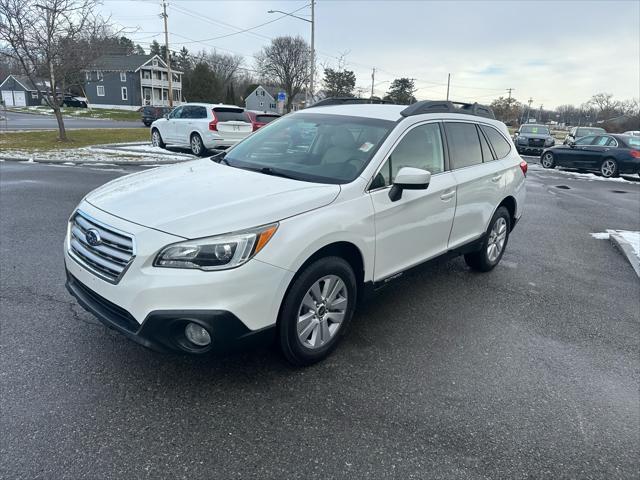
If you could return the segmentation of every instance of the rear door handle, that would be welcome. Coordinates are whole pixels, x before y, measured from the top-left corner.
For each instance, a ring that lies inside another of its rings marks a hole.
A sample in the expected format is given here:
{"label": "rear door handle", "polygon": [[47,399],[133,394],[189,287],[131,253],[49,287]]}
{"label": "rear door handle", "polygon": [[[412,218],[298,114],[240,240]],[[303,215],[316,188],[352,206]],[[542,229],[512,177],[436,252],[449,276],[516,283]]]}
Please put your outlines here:
{"label": "rear door handle", "polygon": [[440,200],[447,201],[454,197],[456,192],[455,193],[455,190],[442,194],[440,197],[442,199]]}
{"label": "rear door handle", "polygon": [[502,178],[502,174],[498,174],[500,175],[497,175],[491,178],[492,183],[493,182],[497,182]]}

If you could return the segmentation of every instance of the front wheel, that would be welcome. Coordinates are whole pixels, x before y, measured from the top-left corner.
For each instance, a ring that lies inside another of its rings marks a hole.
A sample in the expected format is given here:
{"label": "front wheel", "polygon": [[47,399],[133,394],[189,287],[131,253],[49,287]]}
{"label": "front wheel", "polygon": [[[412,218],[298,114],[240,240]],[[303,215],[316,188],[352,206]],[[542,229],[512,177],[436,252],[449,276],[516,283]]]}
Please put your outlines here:
{"label": "front wheel", "polygon": [[166,144],[164,143],[160,133],[157,129],[153,129],[151,136],[152,144],[152,146],[161,148],[165,148]]}
{"label": "front wheel", "polygon": [[605,159],[601,165],[600,171],[603,177],[608,178],[617,176],[618,172],[618,167],[616,161],[610,158],[609,159]]}
{"label": "front wheel", "polygon": [[284,299],[279,318],[279,341],[282,352],[290,363],[300,366],[310,365],[326,358],[337,345],[354,313],[357,297],[356,277],[349,263],[339,257],[325,257],[307,266],[294,281]]}
{"label": "front wheel", "polygon": [[468,266],[475,270],[482,272],[487,272],[493,269],[500,261],[503,255],[507,245],[509,236],[511,220],[509,212],[505,207],[499,207],[496,211],[491,221],[480,250],[469,254],[465,254],[464,258]]}
{"label": "front wheel", "polygon": [[555,159],[553,153],[549,152],[545,152],[547,153],[544,153],[541,159],[541,163],[544,169],[545,168],[554,168],[555,166]]}

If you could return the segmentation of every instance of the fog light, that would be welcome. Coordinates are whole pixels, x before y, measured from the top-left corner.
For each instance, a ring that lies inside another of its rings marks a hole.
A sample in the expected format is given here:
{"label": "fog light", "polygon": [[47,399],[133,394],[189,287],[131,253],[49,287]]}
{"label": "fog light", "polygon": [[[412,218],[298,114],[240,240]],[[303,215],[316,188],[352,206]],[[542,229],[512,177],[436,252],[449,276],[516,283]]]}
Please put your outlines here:
{"label": "fog light", "polygon": [[208,331],[204,328],[198,324],[190,322],[186,325],[185,330],[185,335],[188,340],[192,343],[198,346],[203,347],[209,345],[211,342],[211,337]]}

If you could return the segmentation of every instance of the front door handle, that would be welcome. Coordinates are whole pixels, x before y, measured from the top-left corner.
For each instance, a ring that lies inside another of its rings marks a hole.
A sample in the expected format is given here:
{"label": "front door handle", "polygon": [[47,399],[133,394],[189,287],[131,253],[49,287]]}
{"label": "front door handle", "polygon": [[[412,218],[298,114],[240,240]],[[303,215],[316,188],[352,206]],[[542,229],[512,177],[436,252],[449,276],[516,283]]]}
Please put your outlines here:
{"label": "front door handle", "polygon": [[442,194],[440,197],[442,199],[440,200],[447,201],[454,197],[456,192],[455,193],[455,190]]}
{"label": "front door handle", "polygon": [[502,174],[498,174],[500,175],[497,175],[491,178],[492,183],[493,182],[497,182],[502,178]]}

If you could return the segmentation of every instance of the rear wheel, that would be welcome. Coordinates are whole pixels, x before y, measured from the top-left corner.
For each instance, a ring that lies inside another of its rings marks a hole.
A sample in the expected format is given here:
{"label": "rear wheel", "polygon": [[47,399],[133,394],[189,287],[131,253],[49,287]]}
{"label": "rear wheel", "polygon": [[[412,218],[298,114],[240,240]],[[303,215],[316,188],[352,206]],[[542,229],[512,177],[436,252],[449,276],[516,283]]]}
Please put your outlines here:
{"label": "rear wheel", "polygon": [[618,172],[618,168],[617,163],[614,159],[610,158],[606,158],[601,165],[600,171],[603,177],[608,178],[612,177],[617,176]]}
{"label": "rear wheel", "polygon": [[152,146],[161,148],[165,148],[166,144],[164,143],[159,131],[155,128],[154,128],[151,135],[152,145]]}
{"label": "rear wheel", "polygon": [[195,133],[191,136],[190,144],[192,153],[197,156],[201,156],[205,154],[206,150],[203,143],[202,139],[199,134]]}
{"label": "rear wheel", "polygon": [[554,154],[550,152],[547,152],[542,155],[541,162],[543,168],[555,168],[555,159]]}
{"label": "rear wheel", "polygon": [[355,275],[349,263],[339,257],[325,257],[306,267],[293,283],[283,302],[279,319],[279,341],[282,352],[290,363],[301,366],[313,364],[327,357],[337,345],[355,311],[357,291]]}
{"label": "rear wheel", "polygon": [[487,272],[493,269],[500,261],[503,255],[507,245],[510,231],[511,219],[509,212],[505,207],[499,207],[496,211],[491,221],[480,250],[463,256],[468,266],[475,270],[483,272]]}

